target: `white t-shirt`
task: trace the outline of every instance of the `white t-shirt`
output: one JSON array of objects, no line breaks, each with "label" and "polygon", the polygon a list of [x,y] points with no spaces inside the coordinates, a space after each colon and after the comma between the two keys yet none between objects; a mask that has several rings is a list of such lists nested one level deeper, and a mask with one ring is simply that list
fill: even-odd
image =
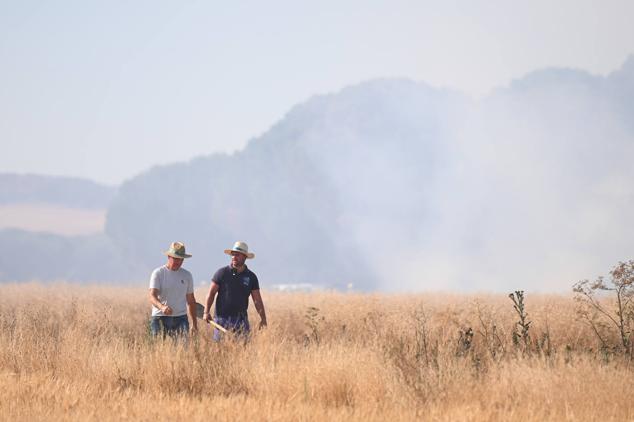
[{"label": "white t-shirt", "polygon": [[[171,307],[173,312],[171,316],[181,316],[187,314],[186,299],[186,294],[193,293],[193,279],[191,273],[181,267],[175,271],[170,270],[164,265],[154,270],[151,275],[150,282],[150,288],[154,288],[158,289],[159,293],[158,297],[160,302]],[[152,308],[152,316],[165,316],[162,312],[153,305]]]}]

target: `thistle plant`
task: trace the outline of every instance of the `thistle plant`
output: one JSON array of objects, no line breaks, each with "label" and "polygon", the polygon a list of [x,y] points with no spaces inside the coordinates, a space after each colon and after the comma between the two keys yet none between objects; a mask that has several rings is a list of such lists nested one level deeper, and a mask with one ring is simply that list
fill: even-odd
[{"label": "thistle plant", "polygon": [[513,293],[509,294],[509,298],[513,301],[515,310],[519,317],[519,321],[517,321],[512,334],[513,336],[513,344],[518,345],[523,342],[525,350],[528,350],[530,342],[529,332],[531,321],[528,321],[528,314],[526,313],[524,301],[524,291],[516,291]]}]

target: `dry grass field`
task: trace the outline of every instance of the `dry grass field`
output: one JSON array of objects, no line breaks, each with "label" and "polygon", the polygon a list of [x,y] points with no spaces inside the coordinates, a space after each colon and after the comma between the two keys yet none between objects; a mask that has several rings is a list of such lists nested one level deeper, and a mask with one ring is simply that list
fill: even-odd
[{"label": "dry grass field", "polygon": [[[518,317],[507,295],[372,295],[333,293],[299,294],[262,292],[269,316],[269,328],[254,334],[249,342],[211,342],[209,328],[202,325],[198,336],[187,345],[149,341],[146,325],[149,312],[145,289],[70,285],[0,284],[0,420],[91,420],[330,421],[455,421],[634,420],[634,365],[628,354],[601,346],[589,325],[578,319],[572,296],[526,296],[526,311],[531,322],[528,341],[513,335]],[[604,331],[610,344],[619,345],[617,332]],[[206,292],[196,291],[199,302]]]}]

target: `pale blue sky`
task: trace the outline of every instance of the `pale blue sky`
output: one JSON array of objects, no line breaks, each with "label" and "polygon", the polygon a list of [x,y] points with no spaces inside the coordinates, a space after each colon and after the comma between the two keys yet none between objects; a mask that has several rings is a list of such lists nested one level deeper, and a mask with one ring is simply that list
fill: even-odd
[{"label": "pale blue sky", "polygon": [[4,150],[0,157],[0,172],[25,172],[87,177],[102,182],[116,184],[156,164],[186,160],[198,155],[241,149],[249,139],[264,132],[294,105],[316,94],[334,92],[347,85],[379,77],[404,77],[458,90],[477,97],[535,69],[551,66],[577,67],[595,74],[606,74],[618,68],[629,54],[634,53],[634,2],[566,0],[550,1],[323,1],[307,4],[291,1],[246,2],[186,1],[25,1],[0,1],[0,141]]}]

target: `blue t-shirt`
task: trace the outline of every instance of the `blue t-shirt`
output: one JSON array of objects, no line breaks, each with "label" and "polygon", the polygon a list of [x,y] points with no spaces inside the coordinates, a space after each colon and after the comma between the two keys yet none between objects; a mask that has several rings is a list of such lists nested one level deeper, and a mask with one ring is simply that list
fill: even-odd
[{"label": "blue t-shirt", "polygon": [[216,316],[225,317],[246,315],[248,306],[249,296],[253,290],[259,290],[259,282],[256,275],[245,266],[245,270],[239,273],[229,265],[221,268],[217,270],[212,279],[219,287],[216,303]]}]

